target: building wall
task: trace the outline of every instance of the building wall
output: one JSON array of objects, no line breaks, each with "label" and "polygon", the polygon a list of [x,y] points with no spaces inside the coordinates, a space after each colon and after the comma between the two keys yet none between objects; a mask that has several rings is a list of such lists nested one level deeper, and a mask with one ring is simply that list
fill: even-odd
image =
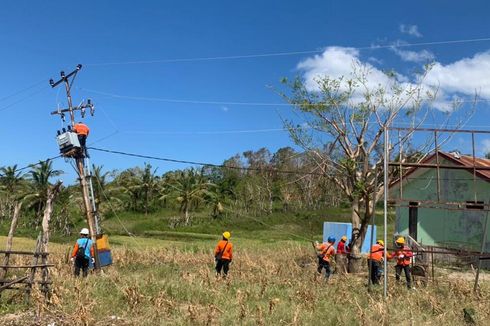
[{"label": "building wall", "polygon": [[[449,209],[425,208],[423,202],[418,209],[417,241],[425,245],[434,245],[480,251],[481,243],[487,213],[479,210],[450,210],[451,206],[445,206]],[[477,177],[475,185],[473,181],[473,175],[471,171],[459,170],[440,169],[441,201],[456,201],[461,202],[474,201],[476,191],[476,200],[488,203],[490,199],[490,183]],[[437,201],[437,173],[435,169],[421,169],[421,173],[410,176],[403,184],[403,199]],[[396,226],[397,233],[408,234],[409,207],[397,207],[396,212],[397,217]],[[490,223],[489,221],[486,245],[486,251],[490,252]],[[399,188],[391,190],[391,198],[399,198]],[[450,162],[441,162],[446,165]]]}]

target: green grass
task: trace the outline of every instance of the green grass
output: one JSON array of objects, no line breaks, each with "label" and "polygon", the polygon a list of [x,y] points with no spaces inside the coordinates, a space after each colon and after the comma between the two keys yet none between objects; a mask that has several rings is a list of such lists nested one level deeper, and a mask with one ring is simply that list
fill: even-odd
[{"label": "green grass", "polygon": [[[323,225],[324,221],[345,222],[350,222],[350,210],[343,208],[332,208],[323,210],[292,213],[273,212],[269,215],[254,216],[250,214],[227,211],[222,218],[212,218],[207,210],[192,212],[192,224],[188,226],[181,226],[171,227],[171,219],[178,219],[178,214],[175,210],[165,209],[145,215],[141,213],[127,212],[121,212],[116,215],[108,214],[102,221],[102,228],[108,235],[127,235],[127,231],[135,235],[175,240],[182,239],[189,241],[196,239],[213,237],[220,234],[225,230],[230,230],[233,234],[242,238],[248,238],[268,242],[282,240],[320,240],[322,236]],[[35,239],[39,232],[32,228],[23,226],[19,225],[15,235]],[[63,236],[56,232],[52,232],[50,241],[58,243],[70,242],[73,237]],[[9,221],[3,219],[0,223],[0,234],[8,234]],[[382,211],[378,211],[376,222],[378,226],[378,235],[382,235]],[[394,216],[392,211],[389,220],[389,226],[388,233],[392,233],[394,229]],[[79,228],[86,227],[84,220],[80,220],[74,228],[74,234]]]},{"label": "green grass", "polygon": [[[230,230],[238,236],[264,240],[311,239],[318,239],[322,238],[323,223],[327,221],[344,222],[350,222],[350,209],[333,208],[327,210],[292,213],[275,212],[269,215],[255,216],[249,214],[228,212],[227,216],[215,219],[211,217],[207,211],[194,212],[191,225],[172,228],[169,221],[179,215],[172,211],[164,210],[146,215],[126,212],[118,215],[119,219],[113,216],[103,221],[103,226],[110,234],[127,234],[122,225],[133,234],[158,237],[158,236],[175,238],[180,237],[188,237],[188,233],[210,235],[219,234],[225,230]],[[382,233],[382,212],[377,212],[378,216],[376,223]],[[394,231],[393,214],[391,212],[389,222],[389,232]],[[182,235],[176,233],[184,233]]]}]

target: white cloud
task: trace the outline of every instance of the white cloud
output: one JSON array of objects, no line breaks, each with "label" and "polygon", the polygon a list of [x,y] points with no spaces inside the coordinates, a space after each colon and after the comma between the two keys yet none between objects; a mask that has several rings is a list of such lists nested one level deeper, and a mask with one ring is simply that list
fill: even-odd
[{"label": "white cloud", "polygon": [[[303,71],[306,83],[306,87],[310,90],[314,90],[318,89],[318,84],[316,80],[324,76],[328,76],[332,78],[351,77],[353,73],[353,69],[356,63],[360,62],[358,50],[352,48],[336,47],[329,47],[321,54],[305,60],[299,63],[297,67],[298,69]],[[369,75],[368,84],[371,88],[380,85],[386,85],[390,83],[390,79],[386,74],[369,63],[362,63],[370,71]]]},{"label": "white cloud", "polygon": [[383,62],[382,60],[374,57],[369,57],[368,60],[369,61],[375,64],[381,65]]},{"label": "white cloud", "polygon": [[[481,98],[490,100],[490,51],[476,54],[472,57],[462,59],[446,65],[436,61],[423,82],[426,89],[431,88],[438,88],[437,97],[433,105],[442,111],[449,111],[453,109],[452,102],[456,99],[462,99],[471,100],[476,90]],[[318,85],[316,81],[319,77],[328,76],[332,78],[344,77],[348,79],[353,77],[353,67],[359,62],[369,70],[367,85],[370,89],[380,85],[387,88],[392,81],[383,71],[372,64],[373,60],[361,62],[359,51],[351,48],[335,47],[329,47],[322,54],[311,57],[299,63],[297,67],[302,71],[306,86],[311,91],[318,90]],[[415,77],[397,73],[397,79],[404,88],[412,85]]]},{"label": "white cloud", "polygon": [[459,94],[471,96],[478,92],[481,97],[486,99],[490,99],[490,51],[479,53],[469,58],[464,58],[455,62],[445,65],[435,61],[434,65],[426,78],[426,83],[430,85],[437,86],[443,91],[448,94],[459,93]]},{"label": "white cloud", "polygon": [[419,51],[402,50],[396,47],[392,47],[392,51],[400,57],[403,61],[410,62],[425,62],[432,61],[435,57],[433,53],[429,51],[425,50]]},{"label": "white cloud", "polygon": [[490,153],[490,139],[485,139],[481,141],[482,146],[482,150],[483,154],[485,154]]},{"label": "white cloud", "polygon": [[409,25],[401,24],[399,27],[401,33],[407,34],[411,36],[413,36],[419,38],[423,36],[419,31],[417,25]]}]

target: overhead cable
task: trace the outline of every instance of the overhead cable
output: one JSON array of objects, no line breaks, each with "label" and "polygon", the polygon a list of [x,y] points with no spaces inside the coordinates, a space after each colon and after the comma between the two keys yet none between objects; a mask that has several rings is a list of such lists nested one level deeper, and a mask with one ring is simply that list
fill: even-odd
[{"label": "overhead cable", "polygon": [[[149,60],[124,61],[99,63],[89,63],[85,66],[101,66],[124,65],[147,64],[167,63],[190,62],[226,60],[275,57],[290,56],[323,53],[324,48],[320,49],[299,51],[290,51],[276,52],[262,53],[238,55],[217,56],[207,57],[176,58]],[[375,45],[356,47],[344,46],[348,48],[358,50],[370,50],[385,49],[405,47],[414,47],[434,45],[459,44],[469,43],[484,42],[490,41],[490,37],[485,38],[480,38],[464,39],[414,43],[398,43],[386,45]]]},{"label": "overhead cable", "polygon": [[325,173],[311,172],[298,171],[290,170],[283,170],[271,168],[260,168],[244,167],[230,166],[222,164],[217,164],[202,162],[175,159],[159,157],[152,156],[132,153],[99,148],[92,147],[88,147],[88,149],[103,152],[133,157],[143,158],[148,159],[175,163],[190,164],[194,165],[215,167],[222,168],[238,170],[247,171],[256,171],[261,172],[265,171],[277,173],[291,174],[314,175],[321,176],[325,176]]},{"label": "overhead cable", "polygon": [[9,104],[5,106],[0,108],[0,112],[3,111],[4,111],[19,103],[23,102],[28,99],[40,93],[48,90],[48,88],[41,88],[41,89],[31,93],[22,98]]},{"label": "overhead cable", "polygon": [[116,98],[134,100],[152,101],[159,102],[177,103],[190,104],[199,104],[222,105],[259,106],[291,106],[291,104],[287,103],[254,102],[234,101],[220,101],[212,100],[208,101],[204,100],[198,100],[176,99],[166,98],[150,97],[132,96],[103,92],[91,89],[83,88],[79,88],[80,90],[92,93],[109,97]]},{"label": "overhead cable", "polygon": [[[276,107],[291,107],[298,104],[294,104],[283,102],[268,102],[252,101],[248,102],[244,101],[232,101],[210,100],[179,99],[165,98],[155,97],[133,96],[99,91],[97,90],[83,88],[79,88],[80,90],[95,94],[113,98],[122,99],[141,101],[166,102],[167,103],[194,104],[217,105],[253,106]],[[490,99],[475,99],[473,100],[461,100],[457,103],[468,103],[489,102]],[[309,106],[313,107],[319,105],[319,103],[312,103],[310,104],[300,104],[303,106]]]},{"label": "overhead cable", "polygon": [[55,156],[38,162],[37,163],[33,163],[25,166],[21,168],[15,170],[15,172],[22,171],[33,167],[41,164],[46,163],[50,161],[52,161],[58,158],[62,157],[61,153],[60,155]]},{"label": "overhead cable", "polygon": [[45,82],[45,79],[43,79],[27,87],[17,91],[9,95],[5,96],[1,98],[0,97],[0,102],[8,99],[15,96],[20,94],[33,88]]}]

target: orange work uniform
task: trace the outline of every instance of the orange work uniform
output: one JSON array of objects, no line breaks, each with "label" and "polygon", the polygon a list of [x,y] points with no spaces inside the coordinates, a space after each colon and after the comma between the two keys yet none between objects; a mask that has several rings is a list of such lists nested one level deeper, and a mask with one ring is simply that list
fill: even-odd
[{"label": "orange work uniform", "polygon": [[407,287],[411,290],[411,273],[410,269],[411,259],[413,257],[413,253],[409,246],[405,246],[397,248],[393,254],[388,257],[392,258],[396,258],[397,262],[395,267],[395,271],[396,281],[400,280],[402,271],[404,271],[406,279]]},{"label": "orange work uniform", "polygon": [[73,130],[79,135],[88,136],[90,131],[90,130],[87,125],[86,125],[82,123],[78,123],[74,125]]},{"label": "orange work uniform", "polygon": [[378,261],[378,262],[382,260],[384,255],[384,248],[382,245],[378,244],[374,244],[371,249],[371,252],[369,256],[369,259],[376,261]]},{"label": "orange work uniform", "polygon": [[370,279],[372,284],[379,284],[383,269],[382,268],[381,264],[383,260],[384,254],[384,246],[381,245],[377,243],[371,247],[371,251],[369,255],[369,257]]},{"label": "orange work uniform", "polygon": [[[231,261],[233,257],[233,246],[231,242],[224,240],[220,240],[217,245],[214,252],[215,257],[219,258],[223,260],[227,260]],[[222,252],[221,257],[216,257],[221,254]]]},{"label": "orange work uniform", "polygon": [[317,247],[318,251],[320,251],[320,255],[321,255],[323,260],[327,262],[330,262],[330,258],[335,255],[335,250],[333,244],[327,243],[323,243]]},{"label": "orange work uniform", "polygon": [[411,263],[411,257],[413,257],[413,253],[409,246],[404,246],[401,248],[397,248],[394,253],[390,256],[389,255],[390,259],[394,258],[398,259],[396,265],[403,266],[409,266]]}]

